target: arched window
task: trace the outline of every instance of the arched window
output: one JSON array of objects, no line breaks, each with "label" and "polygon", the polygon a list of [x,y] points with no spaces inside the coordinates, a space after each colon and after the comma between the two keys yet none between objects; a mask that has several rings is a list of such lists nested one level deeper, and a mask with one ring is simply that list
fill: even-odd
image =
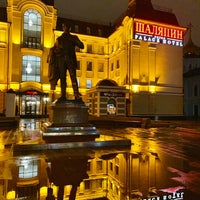
[{"label": "arched window", "polygon": [[22,62],[22,81],[31,81],[40,82],[40,72],[41,58],[37,56],[25,55],[24,57],[23,55]]},{"label": "arched window", "polygon": [[23,39],[23,43],[25,47],[32,48],[40,49],[41,47],[41,16],[39,12],[37,10],[33,9],[29,9],[25,11],[24,16],[24,24]]}]

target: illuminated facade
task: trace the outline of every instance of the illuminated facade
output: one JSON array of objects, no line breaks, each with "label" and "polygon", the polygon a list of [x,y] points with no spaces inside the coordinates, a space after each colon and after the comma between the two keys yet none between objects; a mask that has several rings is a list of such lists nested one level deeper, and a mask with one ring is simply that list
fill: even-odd
[{"label": "illuminated facade", "polygon": [[[47,114],[47,104],[60,96],[60,91],[59,82],[55,91],[51,91],[48,79],[48,69],[47,58],[50,47],[52,47],[56,38],[62,34],[61,27],[61,22],[68,22],[71,26],[72,30],[83,42],[86,47],[82,50],[77,50],[78,67],[77,72],[77,77],[81,94],[83,95],[83,100],[87,103],[86,94],[88,89],[96,86],[98,82],[104,79],[109,79],[113,80],[120,86],[124,86],[128,91],[126,95],[127,102],[130,102],[127,113],[129,115],[164,115],[171,116],[183,115],[182,48],[183,37],[186,29],[179,26],[174,14],[162,11],[155,10],[150,1],[133,0],[129,1],[128,8],[123,17],[118,19],[114,25],[110,26],[100,25],[72,20],[64,19],[57,16],[57,11],[54,7],[54,2],[38,0],[32,1],[26,0],[7,0],[7,8],[1,8],[0,45],[0,53],[1,57],[0,64],[0,91],[1,113],[5,112],[4,99],[4,95],[7,90],[12,89],[16,92],[16,103],[20,115],[43,115]],[[67,93],[69,98],[73,98],[71,83],[68,77],[68,84]]]}]

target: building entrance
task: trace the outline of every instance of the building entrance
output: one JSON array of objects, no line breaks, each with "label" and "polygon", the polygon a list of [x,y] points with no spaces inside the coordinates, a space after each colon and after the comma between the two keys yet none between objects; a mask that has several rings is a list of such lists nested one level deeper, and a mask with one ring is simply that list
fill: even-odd
[{"label": "building entrance", "polygon": [[19,104],[19,114],[23,116],[24,115],[30,115],[34,116],[39,115],[47,115],[47,105],[48,99],[47,94],[43,93],[33,90],[29,90],[27,91],[26,91],[21,94],[20,93]]},{"label": "building entrance", "polygon": [[40,96],[38,95],[22,95],[22,102],[21,106],[22,104],[21,113],[23,115],[39,115],[40,113]]}]

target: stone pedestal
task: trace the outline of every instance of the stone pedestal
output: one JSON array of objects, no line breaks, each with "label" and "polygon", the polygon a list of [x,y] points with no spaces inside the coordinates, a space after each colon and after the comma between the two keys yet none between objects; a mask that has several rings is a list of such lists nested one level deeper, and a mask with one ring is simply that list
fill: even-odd
[{"label": "stone pedestal", "polygon": [[99,133],[96,129],[96,127],[92,126],[88,123],[88,109],[82,101],[70,100],[72,101],[67,101],[59,103],[56,102],[51,105],[49,109],[49,122],[43,124],[42,130],[43,132],[43,140],[47,143],[55,143],[72,142],[93,141],[96,139],[95,138],[99,137]]}]

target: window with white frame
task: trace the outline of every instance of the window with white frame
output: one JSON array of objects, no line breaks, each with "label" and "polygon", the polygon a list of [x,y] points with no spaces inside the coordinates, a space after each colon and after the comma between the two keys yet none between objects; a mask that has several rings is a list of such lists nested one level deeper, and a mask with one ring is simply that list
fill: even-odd
[{"label": "window with white frame", "polygon": [[19,168],[19,172],[18,174],[19,178],[23,179],[37,177],[38,175],[38,161],[36,160],[24,159],[20,159]]},{"label": "window with white frame", "polygon": [[91,79],[87,79],[86,82],[86,88],[91,88],[92,87],[92,83]]},{"label": "window with white frame", "polygon": [[41,24],[42,18],[41,20],[41,15],[37,10],[33,9],[29,9],[25,11],[24,16],[24,22],[23,39],[23,43],[25,47],[32,48],[37,48],[37,49],[41,48]]},{"label": "window with white frame", "polygon": [[37,56],[28,55],[24,55],[22,58],[22,81],[29,81],[40,82],[40,72],[41,58]]}]

